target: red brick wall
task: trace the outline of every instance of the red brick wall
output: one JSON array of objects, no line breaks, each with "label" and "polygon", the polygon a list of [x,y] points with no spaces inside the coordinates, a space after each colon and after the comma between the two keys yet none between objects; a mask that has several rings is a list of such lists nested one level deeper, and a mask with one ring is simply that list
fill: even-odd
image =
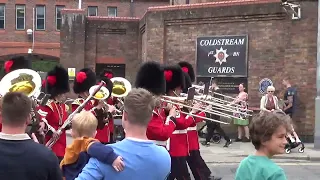
[{"label": "red brick wall", "polygon": [[[143,61],[157,61],[167,64],[172,64],[185,59],[195,66],[195,41],[198,36],[223,35],[233,35],[248,34],[249,40],[248,58],[249,82],[248,88],[250,99],[250,106],[258,106],[261,95],[258,91],[259,81],[268,76],[275,84],[276,90],[281,91],[285,88],[281,85],[283,76],[290,76],[294,85],[298,87],[299,95],[298,115],[294,118],[299,134],[312,137],[314,125],[314,109],[316,62],[317,3],[310,1],[302,2],[302,19],[294,22],[283,10],[277,0],[263,1],[230,1],[226,3],[215,3],[203,5],[191,5],[150,8],[141,20],[123,18],[87,19],[85,47],[85,56],[83,66],[92,67],[96,61],[115,62],[125,62],[127,66],[126,71],[127,77],[132,83],[137,69]],[[105,33],[97,33],[97,27],[104,28]],[[122,34],[111,34],[111,31],[121,31],[127,32]],[[61,54],[72,48],[67,46]]]},{"label": "red brick wall", "polygon": [[[27,53],[28,49],[32,47],[32,41],[29,41],[25,31],[28,29],[32,29],[32,14],[33,8],[37,5],[46,5],[46,31],[35,31],[35,44],[34,53],[48,55],[56,57],[60,57],[60,32],[56,31],[55,22],[55,5],[63,5],[67,8],[78,8],[78,0],[18,0],[14,1],[10,0],[0,0],[0,3],[6,4],[6,17],[5,30],[0,30],[0,60],[5,60],[1,56],[5,58],[5,56],[14,54]],[[118,16],[124,17],[131,16],[142,17],[148,7],[154,6],[165,5],[170,2],[162,0],[144,1],[140,0],[130,3],[130,1],[110,0],[83,0],[82,8],[86,8],[89,6],[98,6],[98,16],[107,16],[107,6],[113,6],[118,8]],[[15,31],[15,4],[26,4],[26,28],[22,31]]]}]

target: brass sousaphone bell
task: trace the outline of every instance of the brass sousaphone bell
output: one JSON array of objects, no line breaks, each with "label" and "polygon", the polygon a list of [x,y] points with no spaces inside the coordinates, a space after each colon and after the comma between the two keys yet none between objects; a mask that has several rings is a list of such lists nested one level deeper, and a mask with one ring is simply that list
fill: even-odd
[{"label": "brass sousaphone bell", "polygon": [[3,96],[7,93],[10,92],[20,92],[31,98],[36,98],[40,95],[41,91],[41,77],[36,71],[29,69],[20,69],[13,71],[4,76],[0,82],[0,95]]},{"label": "brass sousaphone bell", "polygon": [[126,79],[121,77],[115,77],[110,79],[112,82],[113,83],[112,94],[113,97],[121,98],[127,96],[130,91],[131,91],[132,87],[131,83]]},{"label": "brass sousaphone bell", "polygon": [[[102,86],[98,92],[93,96],[93,98],[100,101],[103,100],[107,99],[109,97],[110,93],[108,89],[106,87]],[[92,94],[99,85],[95,85],[93,86],[89,89],[89,93]]]}]

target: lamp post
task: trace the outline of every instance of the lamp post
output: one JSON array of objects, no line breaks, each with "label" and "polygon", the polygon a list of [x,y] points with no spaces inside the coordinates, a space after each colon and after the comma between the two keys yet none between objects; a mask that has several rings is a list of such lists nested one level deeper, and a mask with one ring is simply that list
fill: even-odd
[{"label": "lamp post", "polygon": [[318,24],[317,43],[317,65],[316,82],[316,86],[317,92],[315,100],[315,118],[314,143],[314,148],[316,149],[320,149],[320,4],[318,1]]}]

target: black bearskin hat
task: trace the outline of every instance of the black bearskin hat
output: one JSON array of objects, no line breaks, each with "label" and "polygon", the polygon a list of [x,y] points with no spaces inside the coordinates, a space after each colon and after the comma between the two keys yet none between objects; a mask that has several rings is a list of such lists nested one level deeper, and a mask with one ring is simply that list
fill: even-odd
[{"label": "black bearskin hat", "polygon": [[19,56],[15,57],[9,60],[4,63],[4,69],[6,74],[11,72],[12,71],[19,69],[32,69],[32,61],[22,56]]},{"label": "black bearskin hat", "polygon": [[113,72],[109,69],[104,69],[100,75],[100,77],[107,77],[109,79],[113,78],[114,76]]},{"label": "black bearskin hat", "polygon": [[160,95],[165,94],[166,88],[166,83],[164,73],[164,71],[160,64],[156,62],[147,62],[142,65],[138,71],[136,78],[135,87],[138,88],[143,88],[149,91],[155,95]]},{"label": "black bearskin hat", "polygon": [[195,82],[195,73],[193,68],[191,64],[187,62],[183,61],[178,63],[180,67],[181,67],[184,72],[188,73],[188,74],[190,77],[190,79],[192,83]]},{"label": "black bearskin hat", "polygon": [[[106,73],[101,73],[100,76],[100,80],[104,81],[106,84],[106,86],[104,86],[108,89],[109,93],[109,97],[108,98],[110,97],[112,92],[113,86],[113,82],[111,81],[109,77],[110,77],[110,74]],[[100,83],[99,81],[98,84]]]},{"label": "black bearskin hat", "polygon": [[90,88],[96,84],[96,75],[91,69],[87,68],[83,68],[77,73],[75,79],[74,78],[74,83],[73,87],[74,93],[78,94],[80,93],[89,91]]},{"label": "black bearskin hat", "polygon": [[187,74],[189,73],[183,72],[185,81],[185,85],[183,89],[183,93],[188,93],[188,88],[192,87],[192,83],[189,75]]},{"label": "black bearskin hat", "polygon": [[183,90],[185,86],[185,81],[183,72],[180,66],[176,65],[172,65],[174,66],[168,66],[164,68],[164,74],[166,82],[166,92],[170,91],[176,89],[174,88],[181,87]]},{"label": "black bearskin hat", "polygon": [[55,97],[58,95],[66,93],[70,91],[69,82],[69,78],[68,73],[66,69],[60,66],[55,66],[55,68],[47,73],[47,76],[45,80],[45,86],[46,94],[50,94],[51,96],[51,98]]}]

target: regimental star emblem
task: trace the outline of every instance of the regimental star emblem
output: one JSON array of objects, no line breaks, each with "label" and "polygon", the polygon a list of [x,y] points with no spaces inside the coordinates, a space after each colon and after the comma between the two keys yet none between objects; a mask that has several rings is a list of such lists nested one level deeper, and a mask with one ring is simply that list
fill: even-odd
[{"label": "regimental star emblem", "polygon": [[218,62],[221,66],[223,62],[227,62],[226,60],[229,55],[225,52],[228,50],[224,50],[222,47],[218,50],[217,48],[216,50],[216,54],[213,56],[216,58],[215,62]]}]

